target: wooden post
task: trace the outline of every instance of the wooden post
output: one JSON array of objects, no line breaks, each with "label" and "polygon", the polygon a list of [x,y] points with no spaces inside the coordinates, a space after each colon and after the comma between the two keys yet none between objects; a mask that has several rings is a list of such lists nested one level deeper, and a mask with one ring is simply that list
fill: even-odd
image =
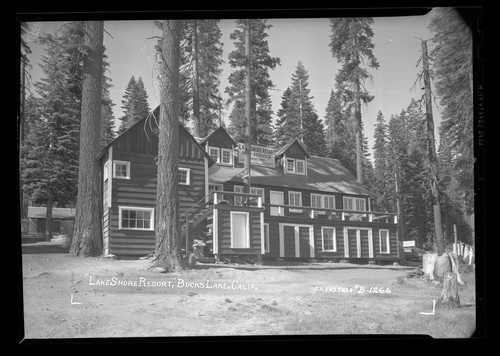
[{"label": "wooden post", "polygon": [[453,252],[458,255],[458,246],[457,233],[456,224],[453,224],[454,235],[454,239]]}]

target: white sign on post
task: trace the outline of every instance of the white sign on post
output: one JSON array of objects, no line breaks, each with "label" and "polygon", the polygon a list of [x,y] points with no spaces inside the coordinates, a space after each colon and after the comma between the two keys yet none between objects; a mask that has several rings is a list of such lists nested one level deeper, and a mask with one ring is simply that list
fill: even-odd
[{"label": "white sign on post", "polygon": [[[275,150],[271,148],[251,145],[251,165],[263,166],[268,167],[275,168],[275,158],[274,154]],[[245,151],[245,143],[238,143],[238,158],[240,162],[245,162],[246,158]]]}]

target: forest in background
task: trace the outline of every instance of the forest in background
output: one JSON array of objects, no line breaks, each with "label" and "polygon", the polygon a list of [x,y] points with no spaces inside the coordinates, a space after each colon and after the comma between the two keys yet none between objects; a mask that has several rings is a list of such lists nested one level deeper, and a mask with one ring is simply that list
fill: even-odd
[{"label": "forest in background", "polygon": [[[400,239],[414,239],[420,247],[433,246],[434,236],[432,209],[432,196],[429,185],[424,99],[403,103],[399,113],[378,113],[371,157],[363,128],[360,105],[368,105],[372,99],[362,84],[370,78],[370,72],[380,67],[373,53],[371,18],[360,18],[353,21],[332,19],[330,50],[343,66],[336,75],[336,86],[332,88],[324,119],[318,117],[310,93],[307,68],[299,60],[295,72],[290,74],[290,86],[283,92],[280,109],[274,122],[269,91],[274,87],[268,73],[280,65],[280,59],[271,55],[266,39],[270,24],[262,19],[251,19],[252,36],[251,129],[252,144],[277,147],[297,137],[310,154],[339,159],[370,191],[373,211],[397,212],[399,216]],[[69,22],[61,25],[54,34],[38,38],[45,51],[41,64],[44,76],[41,81],[29,84],[28,62],[29,43],[25,40],[29,33],[29,24],[22,24],[21,65],[22,91],[20,173],[24,203],[32,205],[74,207],[77,198],[78,161],[82,84],[82,60],[86,52],[81,22]],[[444,236],[452,241],[454,224],[461,242],[473,243],[473,225],[468,223],[474,214],[474,177],[472,75],[472,34],[456,11],[444,8],[437,10],[430,27],[434,37],[429,40],[434,98],[441,110],[442,122],[437,129],[440,144],[437,149],[439,165],[439,184]],[[229,86],[224,89],[229,98],[224,104],[219,88],[222,58],[221,34],[217,20],[190,20],[184,22],[181,32],[179,89],[181,105],[179,120],[190,126],[195,137],[203,137],[220,124],[222,105],[233,105],[227,130],[238,141],[243,141],[246,127],[245,119],[244,46],[243,21],[237,20],[231,37],[235,46],[228,56],[232,71],[229,76]],[[140,78],[131,77],[121,104],[124,114],[119,128],[114,127],[113,104],[108,94],[112,84],[107,74],[108,64],[104,55],[101,121],[101,147],[105,145],[151,111],[147,103],[147,94]],[[363,161],[356,160],[360,153]]]}]

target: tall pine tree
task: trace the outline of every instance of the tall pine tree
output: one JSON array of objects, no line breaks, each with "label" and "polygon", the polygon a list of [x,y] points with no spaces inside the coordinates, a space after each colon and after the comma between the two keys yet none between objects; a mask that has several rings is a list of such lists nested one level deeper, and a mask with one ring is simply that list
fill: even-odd
[{"label": "tall pine tree", "polygon": [[219,121],[222,100],[219,90],[222,60],[222,49],[223,45],[221,41],[222,33],[219,26],[220,20],[210,19],[203,20],[194,19],[184,21],[182,34],[181,59],[180,88],[181,102],[181,116],[184,121],[191,119],[193,128],[193,134],[197,137],[205,137],[216,127]]},{"label": "tall pine tree", "polygon": [[276,124],[276,132],[275,136],[279,141],[280,145],[296,138],[300,141],[309,154],[324,156],[326,152],[326,148],[324,128],[322,123],[319,119],[312,102],[312,96],[309,96],[310,92],[308,80],[309,76],[303,64],[299,61],[295,72],[292,76],[292,84],[283,94],[282,108],[278,114],[279,119]]},{"label": "tall pine tree", "polygon": [[364,86],[365,81],[371,77],[366,67],[377,69],[379,64],[373,53],[374,44],[372,42],[373,33],[371,26],[373,22],[373,18],[331,18],[330,23],[331,27],[330,46],[331,51],[334,57],[341,63],[342,67],[338,74],[338,80],[344,84],[346,93],[349,97],[353,105],[353,119],[355,132],[356,146],[356,170],[357,180],[363,184],[363,164],[364,160],[362,130],[361,103],[367,104],[373,99]]},{"label": "tall pine tree", "polygon": [[148,103],[148,96],[141,77],[137,81],[133,75],[129,81],[122,99],[122,105],[123,115],[120,119],[122,122],[119,129],[118,134],[121,134],[137,122],[149,114],[151,110]]},{"label": "tall pine tree", "polygon": [[[268,43],[266,39],[269,35],[265,32],[272,26],[262,19],[250,19],[251,31],[251,71],[252,75],[251,82],[251,117],[252,121],[251,134],[252,143],[260,145],[267,146],[272,143],[272,109],[269,91],[273,86],[268,72],[281,63],[279,58],[270,56]],[[227,104],[233,104],[228,131],[237,141],[244,142],[246,125],[245,116],[240,114],[245,107],[245,83],[246,63],[244,33],[245,20],[236,20],[236,29],[230,36],[237,48],[229,54],[229,63],[234,69],[229,77],[229,85],[225,91],[229,96]]]}]

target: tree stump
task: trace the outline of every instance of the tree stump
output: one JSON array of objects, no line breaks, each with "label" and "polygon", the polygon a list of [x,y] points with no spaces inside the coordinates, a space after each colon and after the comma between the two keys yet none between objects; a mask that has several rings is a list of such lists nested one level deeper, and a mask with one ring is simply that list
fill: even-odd
[{"label": "tree stump", "polygon": [[424,255],[423,253],[422,271],[424,272],[424,276],[430,280],[434,280],[434,272],[435,262],[437,257],[437,253],[425,253]]},{"label": "tree stump", "polygon": [[458,292],[457,275],[452,272],[445,272],[443,280],[443,289],[440,297],[437,302],[437,306],[446,307],[451,308],[460,307],[460,302]]},{"label": "tree stump", "polygon": [[435,261],[434,268],[434,278],[440,281],[444,280],[445,273],[452,272],[452,265],[449,254],[444,253],[443,255],[437,256]]}]

